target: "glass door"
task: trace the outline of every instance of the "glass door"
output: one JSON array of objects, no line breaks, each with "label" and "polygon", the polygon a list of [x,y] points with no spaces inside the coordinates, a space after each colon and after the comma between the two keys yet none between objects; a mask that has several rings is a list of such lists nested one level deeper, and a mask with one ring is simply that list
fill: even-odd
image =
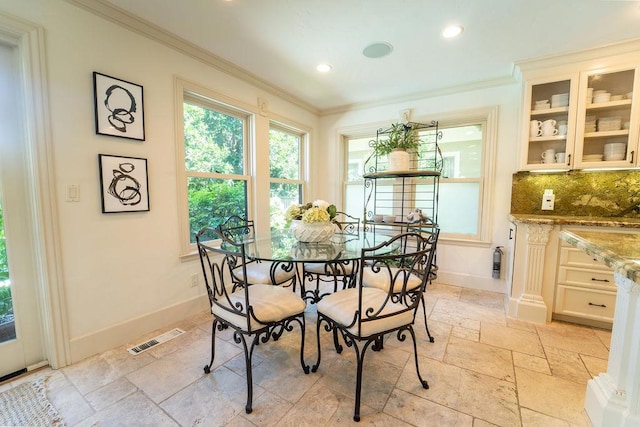
[{"label": "glass door", "polygon": [[10,282],[9,269],[7,260],[6,243],[4,228],[2,205],[2,199],[0,196],[0,344],[16,338],[15,322]]},{"label": "glass door", "polygon": [[532,81],[526,91],[525,96],[525,111],[526,123],[523,129],[525,142],[522,157],[522,166],[524,170],[570,169],[572,161],[575,113],[576,93],[575,83],[577,80],[575,76],[568,76],[564,79]]},{"label": "glass door", "polygon": [[45,359],[41,318],[41,306],[37,290],[38,276],[35,268],[37,255],[33,242],[37,239],[31,219],[33,215],[32,193],[29,189],[30,176],[27,160],[28,150],[21,111],[22,101],[20,72],[17,57],[17,51],[12,44],[4,42],[0,36],[0,106],[0,375],[0,379],[33,366],[40,366]]},{"label": "glass door", "polygon": [[623,167],[633,167],[636,162],[637,133],[635,127],[638,123],[631,123],[637,120],[635,112],[637,108],[633,104],[633,95],[637,72],[634,68],[619,71],[603,72],[593,72],[583,75],[581,87],[584,98],[579,116],[576,143],[576,164],[584,168]]}]

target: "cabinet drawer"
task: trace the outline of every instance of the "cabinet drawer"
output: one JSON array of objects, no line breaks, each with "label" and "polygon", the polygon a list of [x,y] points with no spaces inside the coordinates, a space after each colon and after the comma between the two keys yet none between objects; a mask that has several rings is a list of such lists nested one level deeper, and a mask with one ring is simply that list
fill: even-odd
[{"label": "cabinet drawer", "polygon": [[596,290],[590,290],[568,286],[557,285],[555,308],[554,312],[556,313],[612,323],[614,314],[616,297],[615,292]]},{"label": "cabinet drawer", "polygon": [[585,287],[591,289],[600,289],[615,292],[616,290],[616,286],[614,282],[614,276],[611,270],[607,271],[588,269],[584,269],[561,266],[558,271],[558,284],[572,285],[579,287]]},{"label": "cabinet drawer", "polygon": [[560,254],[559,264],[568,266],[585,268],[606,270],[611,272],[611,268],[609,267],[601,261],[590,255],[580,249],[573,247],[561,247]]}]

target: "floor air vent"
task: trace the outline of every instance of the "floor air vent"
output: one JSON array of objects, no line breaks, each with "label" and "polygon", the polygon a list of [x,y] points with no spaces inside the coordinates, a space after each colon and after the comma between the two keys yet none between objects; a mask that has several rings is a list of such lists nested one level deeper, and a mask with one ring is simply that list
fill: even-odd
[{"label": "floor air vent", "polygon": [[168,341],[186,332],[178,328],[176,328],[165,333],[155,337],[141,344],[135,346],[128,349],[128,352],[134,355],[139,354],[156,346],[160,344]]}]

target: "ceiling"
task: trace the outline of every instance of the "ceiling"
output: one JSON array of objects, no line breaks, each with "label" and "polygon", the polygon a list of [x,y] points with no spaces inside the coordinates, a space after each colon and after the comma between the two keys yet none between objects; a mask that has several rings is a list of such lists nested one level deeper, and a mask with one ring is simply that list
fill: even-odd
[{"label": "ceiling", "polygon": [[[195,45],[286,92],[319,112],[323,112],[441,93],[459,86],[489,84],[512,78],[514,62],[575,51],[640,37],[640,1],[633,0],[369,0],[79,0],[85,5],[92,3],[115,6]],[[361,53],[368,44],[382,40],[393,45],[392,54],[374,60]],[[462,25],[465,31],[457,39],[443,39],[440,34],[445,26],[454,23]],[[314,69],[319,62],[329,62],[334,69],[322,75]]]}]

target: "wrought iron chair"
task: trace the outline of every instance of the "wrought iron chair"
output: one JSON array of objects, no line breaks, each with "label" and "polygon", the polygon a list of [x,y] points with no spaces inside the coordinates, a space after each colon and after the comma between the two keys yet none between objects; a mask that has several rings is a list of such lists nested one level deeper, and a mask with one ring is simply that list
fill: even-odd
[{"label": "wrought iron chair", "polygon": [[[417,376],[423,388],[429,388],[427,381],[423,379],[420,373],[415,335],[413,328],[417,308],[428,279],[438,236],[438,230],[427,237],[417,233],[404,233],[391,237],[388,241],[371,248],[362,249],[360,265],[366,265],[379,275],[378,279],[385,277],[389,284],[386,290],[381,288],[360,286],[364,277],[364,269],[359,270],[357,287],[338,291],[323,298],[317,305],[317,342],[318,350],[316,363],[312,367],[313,372],[317,372],[321,360],[320,337],[321,324],[325,323],[324,331],[339,332],[347,346],[354,348],[357,360],[354,421],[360,421],[360,404],[361,398],[364,355],[370,347],[374,350],[381,350],[384,336],[395,332],[399,341],[404,341],[408,333],[412,339]],[[342,350],[334,332],[334,344],[339,354]],[[413,278],[420,278],[416,287],[412,282]]]},{"label": "wrought iron chair", "polygon": [[[204,365],[204,373],[210,373],[215,357],[215,341],[216,329],[220,331],[226,328],[232,328],[235,342],[243,346],[245,358],[247,385],[247,399],[245,410],[247,414],[252,412],[253,387],[252,374],[252,358],[254,347],[260,343],[266,343],[272,338],[277,341],[285,330],[292,331],[294,323],[299,323],[301,331],[300,363],[305,374],[309,374],[309,367],[304,361],[305,320],[304,316],[305,302],[290,289],[269,284],[257,284],[243,287],[227,286],[224,280],[231,273],[231,267],[239,259],[241,264],[236,267],[243,270],[244,277],[248,277],[247,266],[245,262],[244,244],[231,240],[219,231],[211,228],[204,228],[196,235],[196,239],[206,288],[213,316],[210,364]],[[226,246],[211,246],[203,243],[221,238]],[[212,262],[211,256],[220,254],[223,258],[220,263]],[[227,245],[235,250],[225,249]]]},{"label": "wrought iron chair", "polygon": [[[259,284],[273,284],[283,286],[292,286],[295,292],[297,278],[295,268],[293,263],[272,262],[266,262],[246,259],[240,260],[238,256],[234,257],[232,254],[228,254],[227,260],[230,267],[231,278],[234,284],[234,290],[238,287],[242,287],[246,284],[250,285]],[[232,215],[217,227],[218,233],[223,236],[228,240],[235,242],[245,241],[251,244],[251,240],[255,238],[255,233],[254,222],[235,215]],[[244,264],[244,268],[240,267]]]},{"label": "wrought iron chair", "polygon": [[[351,261],[338,262],[304,263],[302,273],[302,283],[301,285],[303,298],[310,300],[313,303],[317,303],[321,298],[330,293],[321,291],[321,283],[333,283],[333,292],[337,292],[340,283],[343,290],[352,285],[355,263]],[[346,238],[350,236],[357,236],[360,231],[360,219],[343,212],[337,212],[333,220],[338,230],[336,233]]]}]

